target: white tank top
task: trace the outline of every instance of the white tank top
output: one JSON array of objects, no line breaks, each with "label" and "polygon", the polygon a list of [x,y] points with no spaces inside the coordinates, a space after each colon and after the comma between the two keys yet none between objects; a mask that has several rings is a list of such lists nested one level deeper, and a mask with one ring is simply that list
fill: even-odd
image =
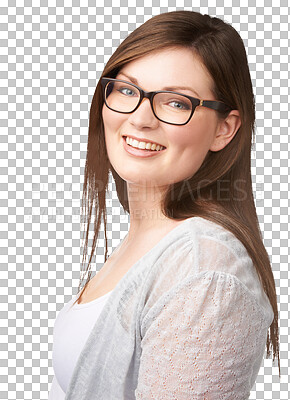
[{"label": "white tank top", "polygon": [[73,297],[59,312],[55,321],[53,333],[53,341],[52,362],[55,375],[53,379],[49,395],[49,400],[64,400],[66,391],[70,382],[71,377],[75,366],[81,351],[95,323],[112,291],[90,302],[82,304],[73,304],[79,294]]}]

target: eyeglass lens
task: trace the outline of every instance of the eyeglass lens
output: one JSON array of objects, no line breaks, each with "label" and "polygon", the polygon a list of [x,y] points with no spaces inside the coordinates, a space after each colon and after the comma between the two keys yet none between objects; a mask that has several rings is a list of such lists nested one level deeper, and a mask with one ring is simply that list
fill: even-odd
[{"label": "eyeglass lens", "polygon": [[[185,124],[191,115],[192,107],[192,102],[185,96],[172,93],[161,92],[156,94],[153,99],[153,108],[157,117],[163,121],[175,124]],[[114,110],[120,112],[132,112],[137,105],[140,99],[140,93],[138,89],[129,83],[114,81],[112,81],[107,84],[105,92],[106,102],[109,107]]]}]

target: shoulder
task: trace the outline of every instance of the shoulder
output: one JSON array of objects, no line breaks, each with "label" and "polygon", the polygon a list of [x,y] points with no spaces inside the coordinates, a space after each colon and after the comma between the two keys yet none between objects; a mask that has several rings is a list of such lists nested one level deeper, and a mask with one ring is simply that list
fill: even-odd
[{"label": "shoulder", "polygon": [[223,279],[233,280],[265,310],[269,310],[270,305],[269,300],[264,291],[255,266],[245,246],[234,234],[218,224],[200,217],[197,217],[190,220],[187,228],[193,243],[192,250],[194,252],[193,257],[195,261],[195,275],[206,273],[210,275],[213,273],[217,276],[223,277]]},{"label": "shoulder", "polygon": [[244,265],[244,269],[246,265],[249,272],[253,272],[255,268],[246,248],[240,240],[231,232],[222,226],[212,221],[210,221],[201,217],[195,217],[188,221],[187,229],[193,245],[194,256],[198,260],[198,264],[196,274],[211,266],[217,271],[219,269],[224,272],[233,273],[236,271],[230,269],[230,264],[236,261],[240,261]]},{"label": "shoulder", "polygon": [[[156,252],[151,252],[158,256],[158,271],[162,265],[166,272],[172,267],[176,276],[180,274],[183,276],[190,275],[196,275],[205,271],[218,271],[234,275],[243,280],[243,277],[250,276],[257,274],[251,258],[242,242],[232,233],[219,224],[201,217],[192,217],[187,219],[162,240],[156,248]],[[243,272],[243,276],[239,273]]]},{"label": "shoulder", "polygon": [[[243,243],[232,233],[218,224],[200,217],[190,218],[175,231],[174,238],[172,235],[169,245],[164,248],[152,270],[148,275],[147,302],[144,312],[154,305],[155,311],[161,309],[169,301],[177,298],[180,291],[189,289],[192,294],[201,301],[206,299],[210,292],[217,305],[226,293],[235,297],[235,304],[239,304],[239,299],[246,299],[253,309],[259,310],[260,315],[265,317],[267,321],[272,321],[273,317],[272,307],[259,279],[256,269]],[[232,298],[229,303],[233,302]]]},{"label": "shoulder", "polygon": [[214,241],[219,243],[234,253],[238,256],[245,254],[246,250],[245,246],[242,243],[235,235],[224,227],[213,221],[211,221],[201,217],[195,217],[188,220],[188,231],[191,232],[193,240],[205,241],[205,239]]}]

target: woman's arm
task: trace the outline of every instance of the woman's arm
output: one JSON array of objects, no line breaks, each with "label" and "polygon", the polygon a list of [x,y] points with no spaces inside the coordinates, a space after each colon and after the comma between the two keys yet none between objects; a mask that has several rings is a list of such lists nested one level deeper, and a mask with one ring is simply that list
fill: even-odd
[{"label": "woman's arm", "polygon": [[186,278],[163,295],[143,321],[141,326],[142,338],[142,352],[137,387],[135,391],[136,399],[173,400],[202,400],[234,399],[243,400],[248,398],[261,364],[263,358],[268,327],[271,323],[256,301],[254,296],[238,278],[230,274],[214,271],[206,271],[197,275]]}]

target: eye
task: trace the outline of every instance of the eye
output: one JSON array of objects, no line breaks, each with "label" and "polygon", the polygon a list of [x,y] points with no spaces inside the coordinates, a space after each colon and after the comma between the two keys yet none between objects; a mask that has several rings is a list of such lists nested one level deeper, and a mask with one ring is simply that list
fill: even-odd
[{"label": "eye", "polygon": [[137,95],[138,97],[138,93],[130,87],[120,87],[119,89],[118,87],[118,92],[119,92],[124,95],[130,97],[136,96]]},{"label": "eye", "polygon": [[189,110],[190,108],[190,106],[189,105],[178,100],[173,100],[169,102],[168,105],[173,108],[177,110],[181,110],[181,111],[185,110]]}]

